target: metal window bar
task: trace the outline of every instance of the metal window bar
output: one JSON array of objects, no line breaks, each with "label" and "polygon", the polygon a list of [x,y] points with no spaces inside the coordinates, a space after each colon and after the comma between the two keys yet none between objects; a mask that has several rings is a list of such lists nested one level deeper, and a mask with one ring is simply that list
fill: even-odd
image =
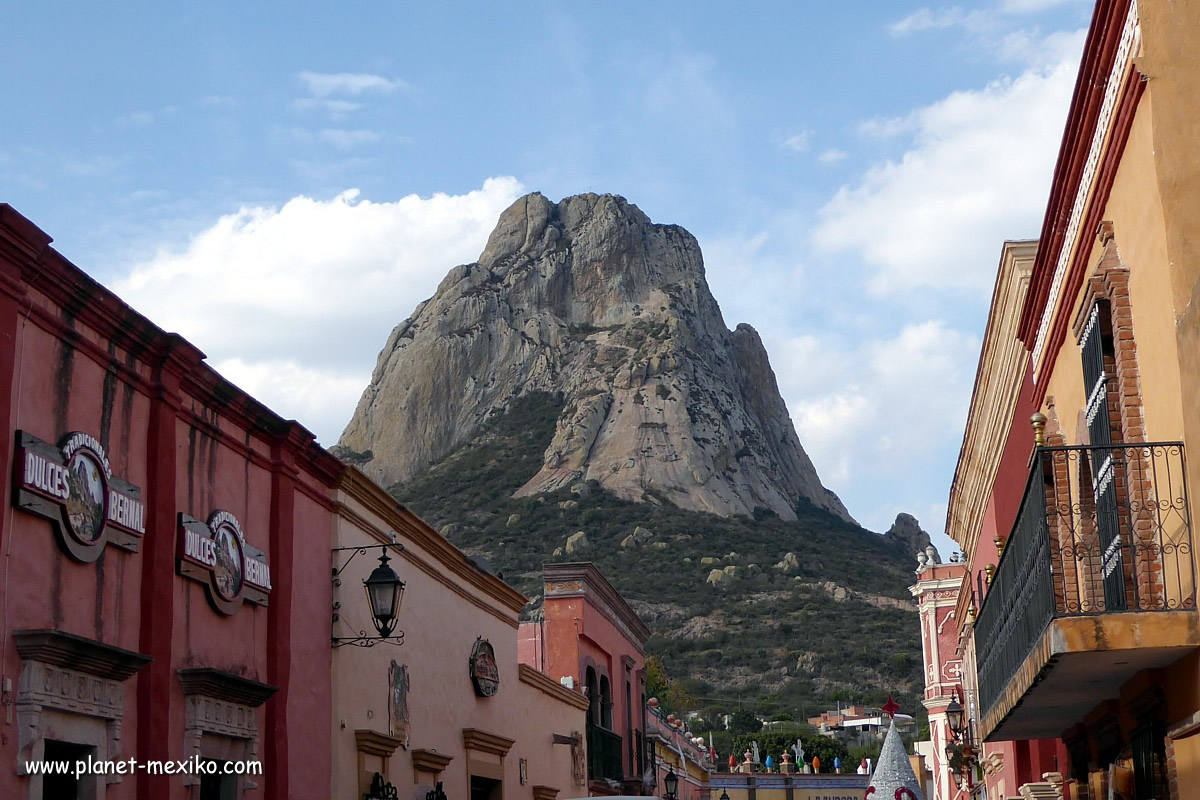
[{"label": "metal window bar", "polygon": [[[1183,443],[1176,442],[1096,446],[1043,447],[1037,450],[1020,511],[977,617],[974,630],[981,708],[989,711],[1054,617],[1133,611],[1167,611],[1196,608],[1196,580],[1192,557],[1192,540]],[[1113,473],[1109,491],[1096,498],[1093,492],[1092,465],[1108,463]]]},{"label": "metal window bar", "polygon": [[1140,725],[1131,732],[1130,741],[1133,759],[1135,792],[1137,798],[1148,800],[1168,800],[1168,785],[1165,767],[1165,748],[1163,727],[1160,723],[1148,722]]},{"label": "metal window bar", "polygon": [[1121,487],[1117,470],[1113,460],[1114,452],[1105,446],[1112,444],[1112,429],[1109,407],[1108,376],[1105,363],[1104,328],[1110,313],[1107,303],[1097,302],[1093,307],[1080,340],[1085,389],[1087,399],[1086,416],[1091,446],[1091,470],[1096,516],[1096,528],[1099,538],[1103,576],[1103,588],[1106,606],[1111,610],[1127,607],[1125,550],[1122,541],[1117,494]]},{"label": "metal window bar", "polygon": [[597,780],[620,780],[624,779],[622,760],[622,737],[614,733],[595,726],[589,726],[587,730],[588,746],[589,778]]}]

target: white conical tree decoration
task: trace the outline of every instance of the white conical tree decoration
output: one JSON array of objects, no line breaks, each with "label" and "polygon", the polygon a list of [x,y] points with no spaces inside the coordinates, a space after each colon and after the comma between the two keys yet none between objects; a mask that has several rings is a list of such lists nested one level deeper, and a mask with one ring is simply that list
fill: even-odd
[{"label": "white conical tree decoration", "polygon": [[[866,800],[926,800],[920,784],[912,768],[893,718],[880,753],[878,762],[865,795]],[[889,705],[894,707],[889,698]]]}]

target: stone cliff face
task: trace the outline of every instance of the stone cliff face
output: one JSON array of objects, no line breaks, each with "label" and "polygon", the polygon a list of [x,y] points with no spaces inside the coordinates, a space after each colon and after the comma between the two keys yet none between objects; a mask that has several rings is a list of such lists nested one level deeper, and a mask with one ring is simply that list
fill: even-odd
[{"label": "stone cliff face", "polygon": [[452,268],[435,293],[389,335],[368,386],[335,451],[387,486],[410,479],[475,437],[489,417],[531,390],[563,394],[564,405],[541,468],[516,493],[527,496],[593,480],[625,499],[661,502],[727,516],[768,509],[790,520],[800,498],[850,519],[839,499],[822,486],[796,435],[758,333],[743,323],[730,333],[708,288],[697,240],[679,226],[653,224],[637,207],[616,196],[579,195],[554,204],[538,193],[521,198],[502,214],[478,262]]},{"label": "stone cliff face", "polygon": [[941,556],[933,546],[929,534],[921,528],[918,520],[910,514],[900,512],[888,531],[883,534],[885,540],[890,541],[911,555],[924,554],[928,553],[937,563],[941,563]]}]

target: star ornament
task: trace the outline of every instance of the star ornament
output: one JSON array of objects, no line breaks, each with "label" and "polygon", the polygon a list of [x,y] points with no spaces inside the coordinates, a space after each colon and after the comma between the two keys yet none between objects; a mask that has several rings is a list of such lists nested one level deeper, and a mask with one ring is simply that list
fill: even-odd
[{"label": "star ornament", "polygon": [[894,701],[893,697],[889,694],[887,703],[882,706],[882,711],[888,714],[893,719],[898,711],[900,710],[900,706]]}]

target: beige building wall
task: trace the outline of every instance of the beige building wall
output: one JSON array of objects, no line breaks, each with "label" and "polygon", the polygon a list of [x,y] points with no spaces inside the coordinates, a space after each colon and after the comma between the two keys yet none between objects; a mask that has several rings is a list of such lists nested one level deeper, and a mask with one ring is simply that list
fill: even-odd
[{"label": "beige building wall", "polygon": [[[403,646],[380,644],[370,648],[344,646],[333,649],[333,797],[362,796],[375,772],[397,787],[400,799],[422,800],[438,780],[449,798],[470,798],[470,774],[502,780],[502,789],[492,794],[492,800],[547,800],[584,795],[586,756],[582,734],[575,747],[565,741],[584,731],[587,700],[517,661],[518,614],[526,599],[499,579],[477,568],[458,550],[358,472],[349,468],[338,487],[335,548],[390,543],[390,531],[404,550],[390,553],[393,567],[406,585],[397,628],[405,633]],[[333,595],[340,606],[333,636],[353,636],[359,629],[375,634],[362,582],[378,564],[378,549],[356,556],[342,574]],[[477,697],[469,673],[469,661],[478,636],[494,647],[500,682],[494,697]],[[392,664],[407,667],[407,723],[393,707]],[[353,551],[334,553],[334,568],[345,562]]]},{"label": "beige building wall", "polygon": [[[1182,440],[1184,433],[1179,352],[1176,337],[1164,218],[1154,166],[1152,118],[1153,93],[1147,92],[1140,102],[1103,217],[1112,227],[1122,266],[1129,270],[1129,291],[1146,427],[1147,441]],[[1067,443],[1081,443],[1082,414],[1086,404],[1080,349],[1073,335],[1068,335],[1055,359],[1052,373],[1047,378],[1046,404],[1053,413],[1048,432],[1052,432],[1055,418]],[[1089,248],[1089,276],[1098,274],[1104,247],[1099,238],[1090,234],[1080,238],[1079,246]],[[1083,288],[1069,301],[1069,317],[1074,320],[1081,313],[1086,291],[1086,279]]]},{"label": "beige building wall", "polygon": [[[1200,4],[1150,0],[1137,0],[1132,13],[1137,25],[1130,80],[1139,81],[1140,95],[1133,110],[1128,135],[1120,151],[1109,144],[1101,162],[1117,160],[1113,182],[1100,216],[1110,227],[1121,265],[1128,270],[1130,307],[1145,431],[1131,441],[1185,441],[1193,536],[1200,475],[1200,308],[1200,107]],[[1194,653],[1151,676],[1139,675],[1121,688],[1121,724],[1126,729],[1135,722],[1126,705],[1149,682],[1164,686],[1168,772],[1173,797],[1187,797],[1200,779],[1200,659]],[[1069,445],[1086,441],[1080,416],[1085,404],[1080,353],[1074,334],[1069,334],[1052,361],[1044,356],[1035,367],[1039,388],[1045,391],[1044,411],[1052,418],[1047,432],[1060,432]],[[1078,320],[1087,291],[1087,278],[1099,272],[1105,247],[1095,230],[1080,230],[1070,247],[1086,249],[1088,274],[1079,293],[1061,298],[1057,315]],[[1200,555],[1192,547],[1193,570],[1200,574]]]}]

